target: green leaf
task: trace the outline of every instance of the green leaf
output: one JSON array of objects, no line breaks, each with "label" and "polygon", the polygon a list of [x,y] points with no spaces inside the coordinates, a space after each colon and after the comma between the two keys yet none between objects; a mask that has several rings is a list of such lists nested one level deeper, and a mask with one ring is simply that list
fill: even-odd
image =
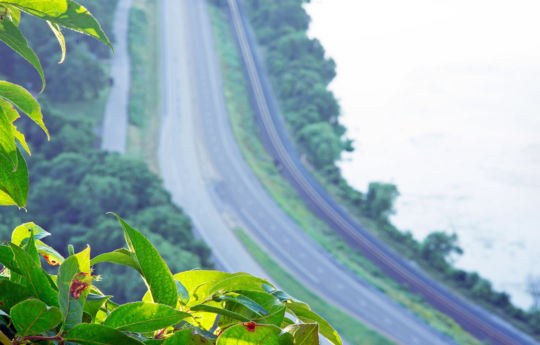
[{"label": "green leaf", "polygon": [[66,341],[73,342],[85,345],[142,345],[143,343],[133,338],[128,336],[120,331],[107,326],[96,324],[80,324],[71,329],[65,339]]},{"label": "green leaf", "polygon": [[8,280],[0,280],[0,308],[4,310],[8,310],[18,303],[32,296],[30,294],[25,286],[16,283]]},{"label": "green leaf", "polygon": [[64,257],[54,249],[48,245],[39,240],[37,241],[36,242],[36,246],[39,253],[44,256],[44,257],[50,265],[57,265],[61,264],[64,260]]},{"label": "green leaf", "polygon": [[32,295],[40,299],[48,305],[53,306],[58,306],[57,294],[51,285],[47,273],[39,266],[34,263],[31,256],[19,247],[10,243],[9,245],[14,255],[15,260],[20,271],[24,279],[25,284]]},{"label": "green leaf", "polygon": [[60,267],[57,279],[58,293],[58,301],[63,317],[65,329],[69,329],[82,322],[82,316],[84,307],[82,301],[78,299],[73,298],[70,293],[70,290],[72,283],[80,273],[79,264],[77,258],[74,256],[70,256],[64,261]]},{"label": "green leaf", "polygon": [[[23,1],[11,0],[10,3],[15,2],[19,4],[14,4],[23,11],[33,15],[78,32],[92,36],[106,44],[113,50],[113,46],[97,21],[87,9],[76,2],[71,0],[62,0],[60,5],[58,0],[52,0],[56,3],[52,6],[43,5],[39,7],[33,3],[39,3],[44,1]],[[67,8],[63,6],[67,3]],[[26,4],[20,4],[26,2]]]},{"label": "green leaf", "polygon": [[213,313],[229,317],[238,320],[245,322],[250,321],[250,319],[241,314],[225,309],[209,305],[203,304],[199,304],[194,306],[193,306],[189,309],[192,311],[202,312]]},{"label": "green leaf", "polygon": [[0,332],[0,343],[3,345],[13,345],[13,344],[7,336],[1,331]]},{"label": "green leaf", "polygon": [[31,155],[31,153],[27,143],[24,136],[21,132],[20,133],[14,123],[14,121],[20,117],[17,111],[12,104],[0,98],[0,116],[5,116],[10,123],[12,132],[11,139],[16,139],[23,147],[28,154]]},{"label": "green leaf", "polygon": [[279,345],[294,345],[294,337],[289,333],[284,333],[279,336]]},{"label": "green leaf", "polygon": [[287,309],[295,315],[302,321],[306,323],[317,323],[319,326],[319,330],[322,335],[335,345],[343,345],[340,337],[333,327],[325,320],[317,314],[308,309],[307,304],[295,302],[288,302],[287,305]]},{"label": "green leaf", "polygon": [[185,287],[179,280],[175,279],[176,287],[177,287],[177,291],[180,301],[180,302],[182,305],[186,305],[189,301],[190,298],[189,293]]},{"label": "green leaf", "polygon": [[186,345],[191,344],[192,334],[192,330],[190,329],[184,329],[173,334],[173,335],[166,339],[163,345]]},{"label": "green leaf", "polygon": [[264,315],[268,313],[261,305],[249,298],[245,296],[237,294],[231,294],[227,295],[219,296],[213,299],[220,302],[225,301],[235,303],[241,305],[250,310],[254,313],[258,315]]},{"label": "green leaf", "polygon": [[[16,171],[18,164],[18,158],[16,150],[17,149],[15,141],[15,137],[13,131],[13,125],[11,120],[10,122],[10,115],[5,112],[4,108],[0,102],[0,155],[3,155],[11,163],[12,171]],[[8,103],[6,102],[0,101],[3,103]]]},{"label": "green leaf", "polygon": [[63,13],[67,10],[67,0],[49,0],[45,1],[35,0],[6,0],[2,2],[11,4],[18,7],[25,11],[34,11],[43,13],[48,15],[55,16],[61,15]]},{"label": "green leaf", "polygon": [[110,327],[123,331],[138,332],[149,332],[168,327],[178,323],[182,320],[191,316],[191,314],[177,310],[167,305],[148,302],[135,302],[122,305],[115,309],[105,320],[103,324]]},{"label": "green leaf", "polygon": [[134,229],[119,217],[117,216],[124,229],[124,234],[129,250],[134,253],[136,261],[141,269],[144,280],[150,291],[153,302],[164,304],[175,307],[178,299],[176,283],[168,267],[157,251],[153,246],[141,233]]},{"label": "green leaf", "polygon": [[47,135],[48,138],[50,138],[48,131],[43,121],[43,117],[39,103],[35,99],[28,91],[21,86],[4,81],[0,81],[0,97],[10,102],[18,108],[40,126]]},{"label": "green leaf", "polygon": [[28,242],[27,243],[24,247],[25,252],[29,254],[32,258],[32,259],[37,266],[41,266],[39,255],[35,244],[35,240],[33,235],[31,235]]},{"label": "green leaf", "polygon": [[63,63],[65,59],[66,53],[66,48],[65,39],[61,31],[61,29],[59,25],[50,21],[46,21],[49,26],[51,30],[57,39],[59,43],[61,50],[61,58],[59,62],[59,64]]},{"label": "green leaf", "polygon": [[224,330],[222,334],[218,337],[216,345],[235,345],[239,344],[239,339],[241,339],[241,344],[246,345],[279,345],[278,337],[280,333],[280,329],[278,327],[271,325],[256,325],[252,326],[248,325],[235,325]]},{"label": "green leaf", "polygon": [[11,168],[11,162],[4,155],[0,155],[0,205],[15,205],[22,208],[26,205],[28,190],[28,172],[25,160],[18,149],[16,150],[18,165],[17,171],[13,171]]},{"label": "green leaf", "polygon": [[264,323],[268,323],[273,324],[279,327],[282,323],[284,318],[285,312],[285,306],[274,296],[270,294],[261,292],[253,291],[249,291],[239,290],[238,293],[254,301],[263,307],[269,312],[265,315],[256,319],[257,322]]},{"label": "green leaf", "polygon": [[314,323],[308,324],[296,324],[288,326],[283,331],[292,335],[294,340],[294,345],[319,345],[318,324]]},{"label": "green leaf", "polygon": [[29,239],[33,230],[34,239],[39,240],[45,238],[51,234],[39,226],[32,222],[28,222],[20,225],[15,228],[12,233],[11,240],[12,243],[18,246],[22,245],[24,240]]},{"label": "green leaf", "polygon": [[41,91],[43,91],[45,87],[45,79],[42,67],[38,57],[32,49],[28,46],[28,42],[21,32],[17,26],[18,25],[10,20],[3,19],[5,20],[0,20],[0,40],[2,41],[26,60],[34,67],[39,74],[41,78],[42,82],[42,87]]},{"label": "green leaf", "polygon": [[188,292],[191,300],[187,304],[188,306],[198,304],[209,298],[209,290],[217,283],[231,276],[231,273],[209,270],[192,270],[175,274],[174,278],[182,283]]},{"label": "green leaf", "polygon": [[19,9],[11,5],[4,4],[3,6],[5,6],[8,10],[8,16],[15,25],[18,26],[20,22],[21,12]]},{"label": "green leaf", "polygon": [[22,274],[22,273],[19,269],[15,260],[13,252],[10,247],[2,245],[0,245],[0,263],[12,271],[16,272],[17,273]]},{"label": "green leaf", "polygon": [[193,329],[185,329],[179,331],[175,333],[171,336],[166,339],[163,345],[204,345],[213,344],[209,340],[198,334],[193,334]]},{"label": "green leaf", "polygon": [[247,273],[236,273],[218,282],[212,286],[209,290],[209,295],[219,292],[224,293],[242,289],[243,290],[264,291],[263,284],[270,284],[264,279],[259,278]]},{"label": "green leaf", "polygon": [[91,266],[104,262],[108,262],[123,265],[128,266],[133,268],[142,274],[141,269],[137,262],[133,258],[131,255],[126,253],[117,251],[112,251],[114,252],[105,253],[97,256],[90,261]]},{"label": "green leaf", "polygon": [[83,311],[91,316],[92,322],[94,322],[96,318],[96,316],[99,310],[112,296],[108,296],[100,295],[92,293],[89,293],[86,300]]},{"label": "green leaf", "polygon": [[35,299],[28,299],[12,307],[10,313],[11,318],[15,328],[19,334],[23,337],[42,333],[56,327],[61,322],[62,316],[58,308],[56,307],[49,307],[42,301]]}]

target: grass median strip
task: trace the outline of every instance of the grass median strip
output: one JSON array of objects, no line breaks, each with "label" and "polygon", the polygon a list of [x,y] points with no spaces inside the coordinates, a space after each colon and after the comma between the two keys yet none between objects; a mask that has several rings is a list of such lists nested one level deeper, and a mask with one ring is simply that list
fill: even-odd
[{"label": "grass median strip", "polygon": [[478,340],[464,330],[450,318],[429,305],[420,297],[411,293],[396,283],[368,260],[360,253],[354,250],[324,222],[314,215],[280,174],[259,138],[258,130],[249,98],[249,92],[243,72],[242,62],[224,10],[211,4],[210,9],[213,28],[222,69],[224,94],[227,102],[227,106],[234,134],[243,154],[245,160],[267,191],[276,202],[301,228],[326,249],[339,261],[362,278],[384,292],[390,297],[416,314],[434,328],[451,337],[459,344],[468,345],[477,345],[481,344]]},{"label": "grass median strip", "polygon": [[131,67],[130,71],[131,83],[128,108],[129,114],[128,140],[127,151],[128,155],[148,162],[150,169],[158,173],[157,149],[158,145],[160,120],[160,101],[159,58],[160,51],[159,28],[159,1],[149,0],[135,0],[130,11],[128,41]]}]

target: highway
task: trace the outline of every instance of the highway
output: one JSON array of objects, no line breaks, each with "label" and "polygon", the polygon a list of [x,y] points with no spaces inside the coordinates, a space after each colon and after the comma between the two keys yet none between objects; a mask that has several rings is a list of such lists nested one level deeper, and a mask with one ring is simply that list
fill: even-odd
[{"label": "highway", "polygon": [[358,223],[331,197],[302,164],[284,128],[283,121],[259,56],[255,38],[239,2],[235,0],[228,0],[230,14],[237,40],[243,57],[246,74],[250,83],[252,95],[252,101],[257,114],[265,145],[275,159],[282,167],[282,173],[315,213],[323,219],[352,245],[359,249],[370,259],[396,280],[406,285],[413,291],[422,294],[431,304],[452,317],[466,329],[479,338],[498,345],[537,344],[533,339],[497,317],[482,309],[467,302],[430,278],[418,269],[412,266],[383,244]]},{"label": "highway", "polygon": [[247,166],[237,145],[231,129],[223,93],[219,63],[215,50],[206,0],[162,0],[162,111],[160,142],[158,154],[163,181],[175,201],[187,211],[201,236],[212,249],[222,267],[230,271],[245,271],[263,277],[268,276],[248,254],[230,230],[236,225],[246,229],[261,246],[286,269],[313,291],[400,344],[413,345],[425,345],[454,344],[448,337],[432,329],[424,322],[380,292],[361,281],[346,269],[310,238],[276,205]]}]

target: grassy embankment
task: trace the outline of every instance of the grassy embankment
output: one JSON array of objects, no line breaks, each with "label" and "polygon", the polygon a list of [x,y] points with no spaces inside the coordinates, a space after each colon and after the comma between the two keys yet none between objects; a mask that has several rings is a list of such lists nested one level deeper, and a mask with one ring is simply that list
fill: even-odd
[{"label": "grassy embankment", "polygon": [[361,277],[416,314],[427,322],[433,327],[448,335],[460,344],[481,344],[478,340],[465,331],[455,322],[429,305],[418,296],[413,294],[393,281],[362,255],[352,249],[325,223],[313,214],[279,173],[261,142],[258,136],[258,131],[249,99],[247,86],[244,76],[240,58],[225,12],[214,6],[210,6],[215,35],[223,73],[224,90],[228,109],[234,133],[246,160],[255,174],[272,197],[299,226],[324,247],[338,260]]},{"label": "grassy embankment", "polygon": [[259,245],[248,236],[244,230],[236,227],[235,232],[245,247],[256,260],[277,284],[292,296],[304,302],[308,303],[313,310],[321,315],[335,327],[340,335],[352,344],[386,345],[395,344],[394,342],[376,332],[327,302],[301,284],[289,273],[276,262],[265,252],[261,249]]},{"label": "grassy embankment", "polygon": [[152,171],[158,172],[159,168],[157,154],[160,121],[160,87],[159,58],[160,54],[159,25],[159,1],[149,0],[134,0],[129,19],[129,30],[128,37],[131,68],[131,85],[129,99],[129,120],[127,154],[147,162]]}]

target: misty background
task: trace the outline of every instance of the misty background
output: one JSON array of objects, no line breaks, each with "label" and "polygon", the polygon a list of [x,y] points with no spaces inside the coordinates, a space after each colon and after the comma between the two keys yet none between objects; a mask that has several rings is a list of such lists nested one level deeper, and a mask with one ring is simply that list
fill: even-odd
[{"label": "misty background", "polygon": [[330,87],[339,99],[343,114],[341,121],[348,129],[347,135],[355,141],[355,152],[346,155],[340,165],[344,175],[355,188],[366,190],[370,181],[393,182],[401,192],[392,221],[401,229],[410,231],[420,240],[435,229],[457,233],[465,253],[456,260],[456,266],[479,272],[494,283],[494,288],[509,292],[515,304],[528,308],[532,302],[526,290],[527,276],[540,274],[540,146],[540,99],[538,95],[540,79],[539,2],[532,0],[500,1],[475,0],[441,1],[415,0],[406,2],[396,1],[313,0],[306,8],[312,18],[310,35],[320,39],[327,52],[337,63],[337,77]]}]

